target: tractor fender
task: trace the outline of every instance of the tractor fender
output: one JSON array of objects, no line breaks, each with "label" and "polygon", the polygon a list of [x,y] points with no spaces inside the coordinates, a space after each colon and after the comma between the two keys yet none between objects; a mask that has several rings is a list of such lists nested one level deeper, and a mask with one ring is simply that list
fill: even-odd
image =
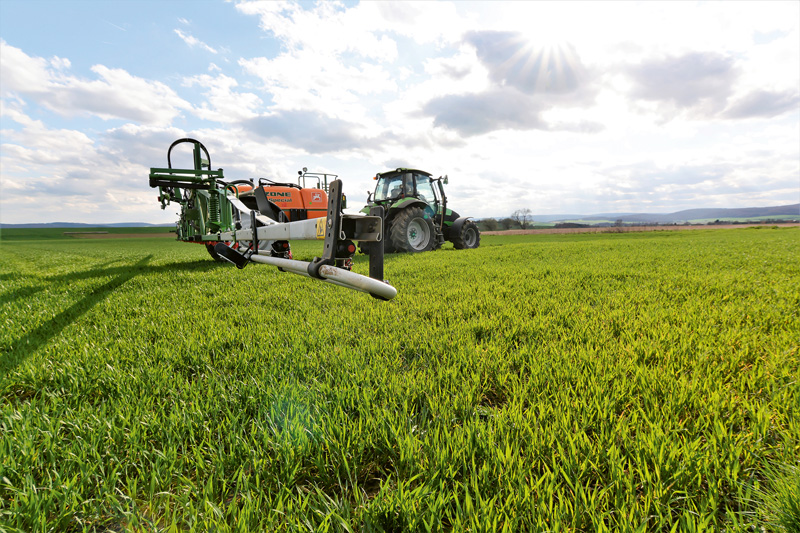
[{"label": "tractor fender", "polygon": [[[385,213],[394,212],[411,207],[418,206],[433,216],[433,211],[427,203],[415,198],[404,198],[384,207]],[[359,212],[364,214],[368,214],[373,204],[371,204],[363,207]]]},{"label": "tractor fender", "polygon": [[419,207],[429,212],[433,212],[428,205],[428,204],[416,198],[411,197],[407,198],[404,198],[398,201],[391,205],[390,209],[405,209],[411,207]]},{"label": "tractor fender", "polygon": [[405,198],[393,204],[390,208],[386,210],[386,220],[389,221],[393,220],[399,213],[404,211],[409,208],[418,207],[424,211],[427,216],[432,220],[434,220],[435,214],[432,208],[427,203],[415,198]]}]

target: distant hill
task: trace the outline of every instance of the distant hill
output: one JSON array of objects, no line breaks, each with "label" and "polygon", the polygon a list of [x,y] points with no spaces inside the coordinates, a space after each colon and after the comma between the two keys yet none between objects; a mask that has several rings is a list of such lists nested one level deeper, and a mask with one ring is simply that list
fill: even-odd
[{"label": "distant hill", "polygon": [[531,218],[536,222],[544,222],[548,223],[566,221],[593,224],[605,221],[613,221],[620,220],[624,223],[641,224],[645,223],[662,224],[682,223],[701,220],[709,220],[744,219],[751,218],[755,220],[766,217],[795,217],[800,220],[800,204],[792,204],[790,205],[748,208],[713,208],[684,210],[672,213],[607,213],[588,215],[535,215]]},{"label": "distant hill", "polygon": [[117,227],[172,227],[175,223],[167,224],[154,224],[134,222],[107,224],[92,224],[82,223],[60,222],[54,222],[52,223],[39,223],[5,224],[0,224],[0,228],[17,228],[21,229],[40,228],[78,228]]}]

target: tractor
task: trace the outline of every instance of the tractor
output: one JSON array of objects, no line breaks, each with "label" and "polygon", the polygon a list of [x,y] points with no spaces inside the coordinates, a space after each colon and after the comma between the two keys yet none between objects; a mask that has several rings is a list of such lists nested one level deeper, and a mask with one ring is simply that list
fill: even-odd
[{"label": "tractor", "polygon": [[[368,193],[368,205],[360,211],[367,214],[374,206],[383,206],[385,235],[384,248],[385,253],[400,252],[416,253],[440,248],[445,241],[451,241],[456,249],[478,248],[480,241],[480,232],[476,224],[467,217],[462,217],[447,207],[447,198],[442,184],[448,184],[448,177],[433,178],[431,174],[422,170],[406,168],[397,169],[377,174],[374,178],[377,182],[374,193]],[[360,252],[367,254],[372,243],[361,242]]]}]

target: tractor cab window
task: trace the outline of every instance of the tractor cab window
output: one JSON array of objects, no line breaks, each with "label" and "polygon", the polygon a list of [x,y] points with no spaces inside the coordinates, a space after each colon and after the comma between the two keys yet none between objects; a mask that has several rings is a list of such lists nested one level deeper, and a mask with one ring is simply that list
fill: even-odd
[{"label": "tractor cab window", "polygon": [[422,174],[416,174],[416,184],[417,196],[428,204],[432,206],[436,203],[436,196],[431,181],[430,177]]},{"label": "tractor cab window", "polygon": [[[374,201],[380,201],[390,199],[397,199],[404,195],[413,193],[413,184],[410,172],[405,174],[398,174],[391,176],[379,178],[375,192]],[[408,182],[410,185],[406,185]]]}]

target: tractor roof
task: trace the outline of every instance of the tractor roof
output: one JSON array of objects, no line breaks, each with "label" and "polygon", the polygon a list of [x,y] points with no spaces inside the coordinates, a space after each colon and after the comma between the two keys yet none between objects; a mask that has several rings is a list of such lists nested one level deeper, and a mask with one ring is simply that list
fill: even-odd
[{"label": "tractor roof", "polygon": [[409,168],[403,168],[401,167],[394,170],[386,171],[378,174],[377,177],[408,172],[413,172],[422,174],[428,176],[432,176],[432,174],[428,172],[422,170]]}]

